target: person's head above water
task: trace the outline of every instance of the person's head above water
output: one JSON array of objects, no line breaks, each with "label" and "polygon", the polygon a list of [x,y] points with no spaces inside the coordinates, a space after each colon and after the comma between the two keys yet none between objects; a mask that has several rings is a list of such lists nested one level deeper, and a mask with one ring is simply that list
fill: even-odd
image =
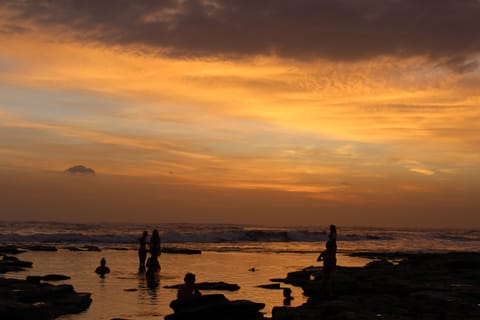
[{"label": "person's head above water", "polygon": [[106,264],[106,260],[103,256],[102,259],[100,261],[101,266],[105,266]]}]

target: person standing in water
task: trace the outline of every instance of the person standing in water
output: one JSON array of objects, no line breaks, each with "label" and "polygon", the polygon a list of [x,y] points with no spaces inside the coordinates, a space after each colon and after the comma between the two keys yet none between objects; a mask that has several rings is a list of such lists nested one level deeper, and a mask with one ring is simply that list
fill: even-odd
[{"label": "person standing in water", "polygon": [[146,268],[145,264],[147,255],[148,231],[144,231],[139,241],[138,258],[139,256],[139,272],[145,272]]},{"label": "person standing in water", "polygon": [[158,230],[154,229],[152,233],[152,235],[150,239],[150,252],[152,261],[152,265],[156,263],[159,267],[160,270],[160,266],[158,262],[158,257],[160,256],[161,252],[161,242]]}]

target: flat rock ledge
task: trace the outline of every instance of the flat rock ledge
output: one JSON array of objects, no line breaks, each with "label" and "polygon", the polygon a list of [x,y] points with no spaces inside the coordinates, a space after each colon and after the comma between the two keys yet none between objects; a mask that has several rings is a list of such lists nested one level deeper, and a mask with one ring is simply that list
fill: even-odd
[{"label": "flat rock ledge", "polygon": [[23,261],[14,256],[10,256],[4,255],[0,261],[0,274],[3,274],[9,272],[13,272],[24,271],[26,267],[27,268],[31,268],[32,266],[32,262],[24,261]]},{"label": "flat rock ledge", "polygon": [[[240,288],[241,287],[236,284],[232,284],[221,281],[219,282],[202,282],[198,283],[195,285],[197,289],[202,290],[207,290],[226,291],[236,291],[240,289]],[[177,289],[184,285],[185,284],[175,284],[177,285],[165,286],[164,287],[164,288],[171,289]]]},{"label": "flat rock ledge", "polygon": [[82,312],[88,308],[92,301],[89,293],[79,293],[75,292],[73,286],[65,284],[59,285],[53,285],[46,283],[39,283],[16,279],[4,278],[0,278],[0,319],[17,320],[50,320],[62,315]]},{"label": "flat rock ledge", "polygon": [[302,287],[305,295],[309,297],[308,302],[298,307],[273,307],[272,320],[349,319],[382,319],[395,320],[418,319],[426,320],[455,319],[480,319],[480,253],[411,254],[396,254],[375,254],[376,260],[361,268],[338,267],[335,274],[335,286],[333,294],[329,295],[322,288],[322,269],[318,267],[310,267],[300,271],[291,273],[281,281]]},{"label": "flat rock ledge", "polygon": [[259,311],[266,306],[262,303],[257,303],[246,300],[235,300],[231,301],[221,294],[212,294],[208,295],[204,295],[181,301],[175,300],[170,303],[170,307],[174,310],[174,314],[167,315],[164,320],[190,320],[194,319],[219,320],[229,319],[230,320],[251,320],[264,319],[263,313]]}]

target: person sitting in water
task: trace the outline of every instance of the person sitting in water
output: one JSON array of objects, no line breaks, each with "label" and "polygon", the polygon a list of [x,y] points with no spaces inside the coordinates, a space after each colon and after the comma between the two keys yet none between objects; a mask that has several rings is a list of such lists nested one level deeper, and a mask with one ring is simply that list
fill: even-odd
[{"label": "person sitting in water", "polygon": [[106,274],[110,272],[110,270],[106,265],[106,261],[104,257],[103,257],[100,262],[100,266],[97,267],[95,271],[95,273],[99,274],[101,278],[102,276],[102,279],[105,275]]},{"label": "person sitting in water", "polygon": [[180,287],[177,292],[177,299],[180,300],[184,300],[192,297],[201,296],[201,292],[196,288],[195,281],[195,275],[192,273],[187,273],[184,278],[184,280],[185,284]]}]

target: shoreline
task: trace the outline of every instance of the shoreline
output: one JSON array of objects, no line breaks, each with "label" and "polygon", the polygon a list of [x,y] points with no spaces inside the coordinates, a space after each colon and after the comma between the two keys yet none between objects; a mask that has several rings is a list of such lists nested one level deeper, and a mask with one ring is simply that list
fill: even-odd
[{"label": "shoreline", "polygon": [[[242,286],[242,290],[234,295],[226,294],[231,299],[248,299],[256,303],[264,303],[268,300],[261,297],[281,297],[282,292],[266,291],[278,289],[289,286],[295,288],[292,306],[281,306],[281,299],[274,303],[270,302],[262,312],[265,319],[271,314],[271,319],[277,320],[298,319],[392,319],[480,319],[480,302],[471,297],[480,297],[480,252],[425,253],[373,252],[357,252],[350,255],[360,258],[370,259],[370,263],[363,267],[341,266],[336,269],[334,294],[328,298],[323,294],[321,288],[322,267],[317,266],[301,267],[305,262],[298,264],[297,268],[287,274],[283,273],[283,278],[270,279],[270,284],[286,283],[279,286],[267,286],[259,291],[266,293],[254,296],[249,294],[251,289]],[[91,276],[94,286],[115,282],[129,295],[143,294],[142,282],[136,290],[130,281],[135,279],[124,280],[125,273],[117,273],[113,278],[97,282],[95,277]],[[96,261],[96,257],[102,254],[96,251],[74,251],[67,254],[73,257],[79,255],[90,261]],[[251,282],[260,287],[266,283],[257,276],[274,275],[261,268],[262,274],[248,272]],[[68,282],[81,286],[79,291],[93,292],[79,282],[77,277]],[[110,251],[116,253],[118,261],[124,261],[122,257],[130,256],[126,251]],[[185,255],[182,261],[204,261],[200,256],[196,258]],[[151,310],[157,313],[159,302],[152,301]],[[40,266],[48,262],[42,258],[36,259],[35,265]],[[228,277],[219,276],[216,280],[230,282]],[[58,256],[56,252],[45,252],[40,255]],[[174,255],[165,255],[166,260],[177,259]],[[94,293],[92,301],[102,304]],[[308,298],[307,302],[300,296],[303,291]],[[161,316],[173,313],[171,308]],[[289,263],[288,257],[284,256],[284,263]],[[200,279],[207,279],[208,271]],[[234,254],[237,260],[244,258]],[[162,283],[162,287],[168,283],[166,279]],[[234,272],[247,272],[240,269]],[[130,299],[124,297],[127,304]],[[136,261],[129,261],[133,266]],[[223,264],[217,261],[220,268]],[[44,271],[50,268],[39,268]],[[164,292],[168,295],[175,294]]]},{"label": "shoreline", "polygon": [[298,307],[281,306],[272,308],[272,320],[349,319],[386,319],[390,320],[415,319],[480,319],[480,252],[423,253],[386,253],[362,252],[354,255],[376,259],[363,267],[338,267],[335,273],[335,288],[333,294],[329,295],[323,290],[321,281],[323,275],[321,267],[308,267],[296,272],[289,273],[283,282],[301,287],[305,295],[309,297],[307,302]]}]

